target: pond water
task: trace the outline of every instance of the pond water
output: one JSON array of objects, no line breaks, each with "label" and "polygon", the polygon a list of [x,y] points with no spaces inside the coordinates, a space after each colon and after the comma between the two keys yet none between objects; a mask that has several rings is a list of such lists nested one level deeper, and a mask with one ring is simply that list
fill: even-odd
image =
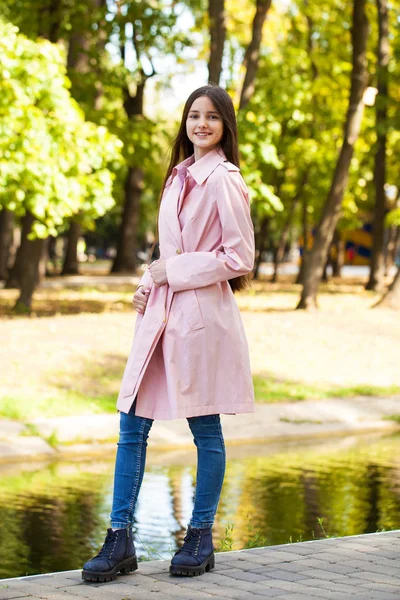
[{"label": "pond water", "polygon": [[[225,481],[214,530],[214,544],[229,549],[303,541],[328,536],[345,536],[400,528],[400,435],[338,438],[323,442],[291,443],[280,445],[228,446],[228,461]],[[0,578],[81,568],[84,561],[91,557],[103,541],[108,522],[112,495],[113,455],[107,460],[96,458],[47,463],[0,466]],[[136,547],[142,560],[170,558],[182,540],[192,510],[195,476],[195,451],[156,452],[149,449],[147,467],[136,514],[135,532]]]}]

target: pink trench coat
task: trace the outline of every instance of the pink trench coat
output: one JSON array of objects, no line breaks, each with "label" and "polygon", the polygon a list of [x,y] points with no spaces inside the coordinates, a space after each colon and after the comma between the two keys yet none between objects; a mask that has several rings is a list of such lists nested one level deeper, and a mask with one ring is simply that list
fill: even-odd
[{"label": "pink trench coat", "polygon": [[194,163],[193,155],[178,165],[167,182],[160,206],[159,223],[160,257],[166,260],[168,284],[157,287],[153,284],[149,269],[145,271],[140,283],[151,289],[145,313],[137,316],[132,347],[123,377],[117,408],[128,413],[137,393],[135,415],[163,420],[220,413],[254,412],[254,395],[247,342],[239,310],[233,293],[227,280],[251,272],[254,261],[254,231],[251,219],[247,189],[238,168],[227,161],[221,151],[213,150]]}]

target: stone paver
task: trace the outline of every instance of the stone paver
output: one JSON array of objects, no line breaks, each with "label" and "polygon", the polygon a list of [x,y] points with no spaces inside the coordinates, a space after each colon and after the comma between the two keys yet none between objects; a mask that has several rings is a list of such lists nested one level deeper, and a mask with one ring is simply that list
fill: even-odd
[{"label": "stone paver", "polygon": [[400,600],[400,530],[389,532],[342,538],[315,541],[217,554],[216,567],[212,572],[196,578],[173,578],[168,574],[169,561],[157,561],[140,563],[138,572],[125,576],[119,576],[116,581],[103,584],[87,584],[82,581],[80,571],[75,571],[10,579],[0,580],[0,600],[153,600],[244,600],[270,598],[282,600],[344,600],[356,598],[360,600]]}]

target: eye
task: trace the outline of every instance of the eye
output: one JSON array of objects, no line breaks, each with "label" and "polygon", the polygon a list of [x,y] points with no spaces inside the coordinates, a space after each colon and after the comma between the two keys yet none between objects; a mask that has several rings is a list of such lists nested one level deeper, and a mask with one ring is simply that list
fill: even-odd
[{"label": "eye", "polygon": [[197,116],[196,114],[192,114],[191,115],[190,114],[188,118],[190,119],[194,119],[198,117]]}]

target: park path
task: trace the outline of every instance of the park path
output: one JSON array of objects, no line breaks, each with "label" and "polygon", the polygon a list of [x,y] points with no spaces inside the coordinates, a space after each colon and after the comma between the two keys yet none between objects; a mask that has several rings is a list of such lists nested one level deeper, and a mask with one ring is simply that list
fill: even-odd
[{"label": "park path", "polygon": [[271,598],[282,600],[346,600],[356,598],[362,600],[400,600],[400,530],[388,532],[322,540],[223,553],[217,554],[215,570],[200,577],[192,578],[171,577],[168,572],[169,561],[139,562],[139,570],[131,575],[118,577],[116,581],[104,584],[86,584],[82,582],[80,571],[75,571],[14,579],[0,580],[0,600],[153,600],[239,600]]}]

